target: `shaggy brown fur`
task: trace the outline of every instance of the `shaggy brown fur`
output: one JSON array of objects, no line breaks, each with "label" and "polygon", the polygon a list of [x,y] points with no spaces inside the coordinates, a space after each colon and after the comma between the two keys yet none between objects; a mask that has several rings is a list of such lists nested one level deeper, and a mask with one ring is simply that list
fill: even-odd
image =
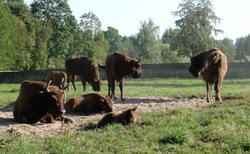
[{"label": "shaggy brown fur", "polygon": [[[45,82],[48,83],[51,81],[52,81],[51,84],[52,85],[58,86],[60,89],[65,89],[68,85],[66,81],[67,81],[67,74],[65,72],[61,71],[50,71],[48,74],[46,79]],[[64,91],[63,94],[63,98],[64,98],[63,102],[65,103],[66,99],[66,91]]]},{"label": "shaggy brown fur", "polygon": [[26,81],[21,82],[20,93],[15,103],[13,113],[15,120],[20,123],[35,123],[39,121],[44,122],[53,122],[58,119],[62,120],[66,122],[72,122],[71,120],[63,117],[65,110],[63,106],[63,97],[62,90],[61,90],[56,86],[50,86],[50,83],[46,84],[45,82],[40,82],[30,81],[26,80]]},{"label": "shaggy brown fur", "polygon": [[75,90],[77,90],[75,84],[76,76],[79,75],[81,79],[83,85],[83,89],[85,92],[86,88],[86,82],[90,83],[94,91],[101,91],[102,81],[99,76],[99,71],[97,65],[91,58],[85,57],[73,57],[68,59],[67,59],[65,63],[66,71],[68,78],[67,82],[69,83],[70,78],[71,76],[71,81]]},{"label": "shaggy brown fur", "polygon": [[[123,91],[124,81],[125,76],[130,75],[131,75],[132,78],[138,78],[142,77],[142,71],[140,62],[140,58],[139,60],[133,59],[119,52],[114,52],[107,57],[105,66],[102,66],[98,65],[102,68],[105,68],[105,71],[107,75],[108,81],[108,88],[109,86],[108,96],[110,96],[113,100],[113,98],[116,99],[115,94],[115,81],[119,82],[119,86],[121,94],[121,100],[124,101]],[[110,91],[111,89],[111,93],[110,95]]]},{"label": "shaggy brown fur", "polygon": [[210,102],[212,98],[211,91],[213,82],[214,84],[215,82],[215,86],[214,88],[216,92],[216,95],[215,100],[217,101],[221,101],[220,90],[225,75],[227,71],[227,59],[226,55],[221,52],[218,48],[212,48],[212,49],[204,51],[198,54],[191,57],[191,65],[189,69],[189,71],[194,75],[192,76],[197,77],[201,74],[206,82],[207,88],[207,102]]},{"label": "shaggy brown fur", "polygon": [[99,122],[97,126],[99,128],[100,128],[106,125],[114,123],[121,123],[123,125],[132,123],[136,124],[140,124],[141,120],[141,118],[139,112],[137,110],[138,107],[136,105],[136,107],[125,110],[118,111],[116,112],[112,112],[105,115]]},{"label": "shaggy brown fur", "polygon": [[110,98],[108,97],[106,97],[106,98],[100,95],[95,93],[90,93],[92,94],[87,94],[77,98],[72,98],[69,100],[68,100],[64,106],[66,110],[67,113],[85,114],[96,113],[103,113],[112,112],[113,108],[112,109],[112,104],[113,104]]}]

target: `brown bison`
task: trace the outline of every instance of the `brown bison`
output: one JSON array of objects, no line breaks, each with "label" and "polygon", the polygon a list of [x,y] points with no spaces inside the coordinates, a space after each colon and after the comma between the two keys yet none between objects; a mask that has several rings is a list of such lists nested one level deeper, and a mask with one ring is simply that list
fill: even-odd
[{"label": "brown bison", "polygon": [[48,83],[52,80],[51,85],[53,85],[57,86],[62,89],[64,89],[67,85],[67,74],[65,72],[61,71],[50,71],[48,74],[46,79],[45,82]]},{"label": "brown bison", "polygon": [[113,104],[110,98],[108,97],[106,97],[106,98],[100,95],[95,93],[90,93],[92,94],[87,94],[77,98],[72,98],[67,101],[64,106],[66,110],[67,113],[85,114],[96,113],[105,113],[112,112],[113,108],[112,109],[112,104]]},{"label": "brown bison", "polygon": [[[46,79],[45,82],[48,83],[51,81],[52,81],[51,84],[52,85],[58,86],[60,89],[64,89],[68,84],[67,83],[67,74],[65,72],[61,71],[50,71],[48,74]],[[63,98],[64,98],[63,102],[65,103],[66,99],[66,93],[64,90],[63,94]]]},{"label": "brown bison", "polygon": [[83,85],[83,89],[85,92],[86,88],[86,82],[90,83],[94,91],[101,91],[102,81],[99,76],[99,72],[98,68],[96,64],[91,58],[85,57],[73,57],[68,59],[67,59],[65,63],[66,71],[68,78],[67,82],[69,83],[70,78],[71,76],[71,81],[76,92],[76,89],[77,91],[75,84],[76,76],[79,75],[81,79]]},{"label": "brown bison", "polygon": [[[99,64],[100,67],[105,69],[106,75],[107,73],[109,91],[108,92],[108,96],[110,96],[113,100],[113,98],[116,99],[115,96],[115,81],[119,82],[119,86],[121,94],[121,100],[123,101],[125,100],[123,95],[124,77],[128,75],[131,75],[132,78],[138,78],[142,77],[142,71],[140,62],[140,58],[139,60],[133,59],[119,52],[114,52],[107,57],[105,66],[100,66]],[[111,91],[111,96],[110,93],[110,89]]]},{"label": "brown bison", "polygon": [[61,90],[56,86],[50,85],[51,81],[48,84],[44,82],[40,82],[30,81],[26,80],[21,83],[20,92],[18,97],[15,103],[13,113],[15,120],[20,123],[35,123],[39,121],[42,122],[54,122],[54,120],[60,120],[66,122],[72,122],[70,119],[62,117],[65,112],[65,110],[63,104],[63,92],[65,89]]},{"label": "brown bison", "polygon": [[141,120],[141,118],[139,112],[137,110],[138,107],[136,105],[136,107],[128,109],[115,112],[112,112],[105,115],[99,122],[97,126],[99,128],[100,128],[106,125],[114,123],[121,123],[123,125],[132,123],[136,124],[140,124]]},{"label": "brown bison", "polygon": [[215,82],[215,87],[216,95],[215,100],[217,101],[221,101],[220,90],[224,77],[227,71],[227,57],[217,48],[211,48],[213,49],[203,51],[197,55],[191,56],[191,65],[189,69],[190,72],[192,73],[194,77],[198,77],[201,74],[206,83],[207,87],[207,102],[210,102],[212,98],[211,91],[213,82],[214,84]]}]

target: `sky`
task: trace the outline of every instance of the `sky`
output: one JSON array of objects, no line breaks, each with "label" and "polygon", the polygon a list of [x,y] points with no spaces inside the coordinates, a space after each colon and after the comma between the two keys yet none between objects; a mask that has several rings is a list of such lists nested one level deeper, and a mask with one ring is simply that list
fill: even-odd
[{"label": "sky", "polygon": [[[178,20],[178,17],[173,16],[172,11],[179,11],[178,7],[182,0],[68,0],[68,3],[76,19],[80,22],[80,16],[91,11],[98,17],[101,22],[102,26],[101,30],[106,30],[110,26],[118,29],[120,35],[125,36],[129,36],[134,35],[138,33],[141,26],[141,21],[147,21],[151,18],[156,26],[160,26],[160,38],[165,30],[169,28],[175,28],[175,21]],[[216,16],[222,19],[220,24],[216,25],[216,28],[224,31],[225,32],[214,37],[219,40],[222,39],[227,38],[235,40],[240,37],[244,37],[250,34],[250,0],[213,0],[212,2]],[[23,0],[26,4],[30,5],[33,0]]]}]

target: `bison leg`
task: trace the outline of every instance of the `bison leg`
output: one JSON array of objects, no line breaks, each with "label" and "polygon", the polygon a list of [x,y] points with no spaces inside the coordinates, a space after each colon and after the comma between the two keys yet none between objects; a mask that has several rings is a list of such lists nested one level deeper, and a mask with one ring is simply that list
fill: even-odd
[{"label": "bison leg", "polygon": [[[70,80],[71,74],[69,73],[67,73],[67,83],[69,84],[70,82]],[[70,91],[69,86],[69,85],[68,86],[67,90]]]},{"label": "bison leg", "polygon": [[77,76],[74,74],[72,74],[71,81],[75,91],[77,91],[75,84],[76,78]]},{"label": "bison leg", "polygon": [[54,118],[53,118],[52,114],[47,113],[40,121],[40,122],[47,123],[53,123],[54,122]]},{"label": "bison leg", "polygon": [[125,101],[123,94],[123,90],[124,82],[124,78],[120,81],[119,85],[121,96],[121,101]]},{"label": "bison leg", "polygon": [[212,84],[208,83],[207,84],[207,102],[211,102],[211,97],[212,99],[211,92]]},{"label": "bison leg", "polygon": [[215,85],[214,89],[215,87],[216,96],[215,100],[217,101],[221,101],[222,100],[220,94],[220,88],[222,84],[222,82],[217,81],[216,80]]},{"label": "bison leg", "polygon": [[83,87],[83,91],[86,91],[86,81],[85,80],[81,78],[82,83]]},{"label": "bison leg", "polygon": [[110,83],[111,89],[111,98],[116,99],[115,92],[115,80],[112,79]]}]

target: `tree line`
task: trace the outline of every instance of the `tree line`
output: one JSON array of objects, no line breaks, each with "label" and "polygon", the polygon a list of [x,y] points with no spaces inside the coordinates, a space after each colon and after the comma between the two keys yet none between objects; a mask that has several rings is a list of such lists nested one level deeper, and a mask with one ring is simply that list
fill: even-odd
[{"label": "tree line", "polygon": [[213,47],[219,47],[227,56],[229,61],[234,61],[234,54],[237,53],[242,56],[246,55],[250,55],[250,35],[243,37],[237,39],[235,45],[232,39],[226,38],[222,40],[215,40],[213,36],[223,31],[215,28],[220,21],[220,18],[216,16],[213,7],[211,0],[184,0],[180,3],[177,11],[171,13],[179,18],[175,23],[176,28],[167,28],[161,37],[159,33],[160,29],[159,26],[155,25],[152,19],[141,21],[138,33],[130,36],[121,36],[118,29],[109,26],[105,31],[101,30],[102,26],[101,22],[97,16],[92,12],[84,13],[80,18],[79,24],[73,14],[66,0],[35,0],[29,6],[25,4],[23,0],[0,0],[0,70],[32,70],[56,68],[64,68],[64,63],[66,59],[74,56],[86,56],[92,58],[96,63],[104,64],[108,54],[115,51],[119,51],[133,58],[143,57],[142,63],[146,64],[165,63],[172,63],[189,62],[188,55],[197,53],[203,50]]}]

